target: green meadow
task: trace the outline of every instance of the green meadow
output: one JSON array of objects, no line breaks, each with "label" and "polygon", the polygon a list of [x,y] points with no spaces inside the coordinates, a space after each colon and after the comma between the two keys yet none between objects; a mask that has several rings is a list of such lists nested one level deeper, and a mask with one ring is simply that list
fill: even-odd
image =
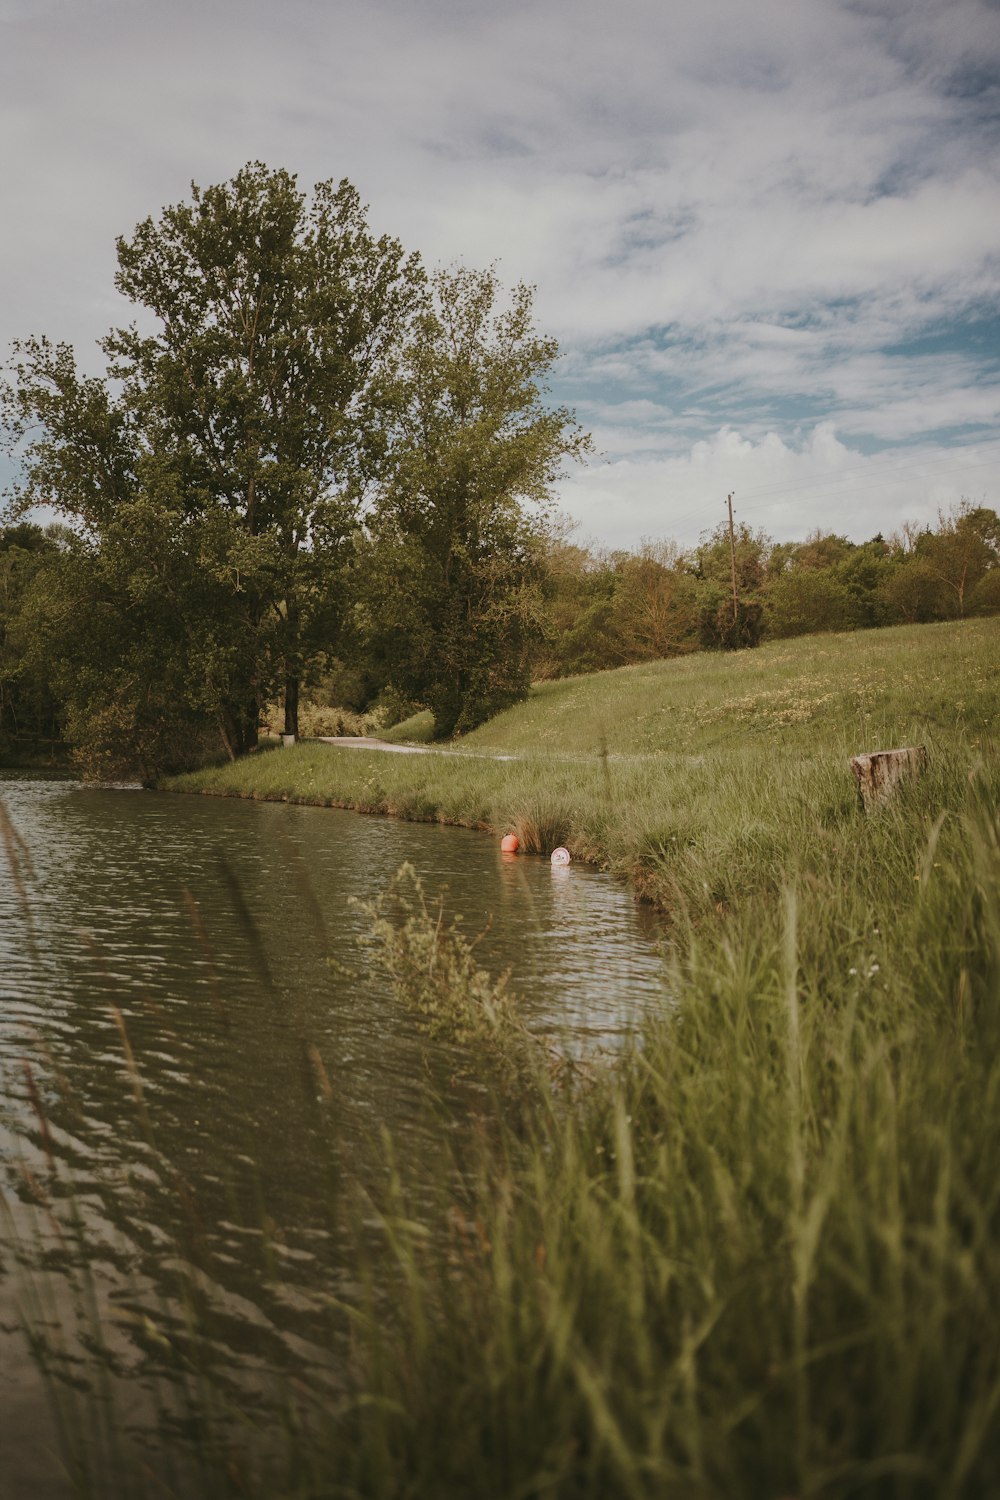
[{"label": "green meadow", "polygon": [[[518,834],[523,852],[548,854],[556,844],[631,881],[637,892],[671,911],[696,915],[708,909],[730,910],[782,887],[795,871],[855,856],[859,829],[849,757],[863,751],[923,743],[932,761],[923,797],[944,799],[945,787],[987,754],[1000,714],[1000,619],[796,639],[734,654],[707,653],[536,685],[528,699],[449,747],[411,756],[307,744],[263,753],[167,782],[173,790],[331,805]],[[430,717],[421,715],[389,732],[389,738],[419,743],[427,737]]]}]

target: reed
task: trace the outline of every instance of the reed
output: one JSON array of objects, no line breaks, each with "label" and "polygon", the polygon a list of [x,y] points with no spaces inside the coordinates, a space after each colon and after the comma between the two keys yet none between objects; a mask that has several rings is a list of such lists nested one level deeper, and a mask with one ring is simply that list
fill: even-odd
[{"label": "reed", "polygon": [[436,908],[429,908],[419,876],[411,865],[403,864],[377,901],[356,903],[369,918],[372,958],[380,965],[398,998],[418,1019],[427,1036],[449,1050],[455,1069],[484,1083],[493,1093],[512,1092],[516,1097],[537,1082],[543,1067],[542,1049],[523,1022],[506,972],[496,979],[476,963],[475,950],[479,938],[467,939],[455,921],[446,920],[442,897]]}]

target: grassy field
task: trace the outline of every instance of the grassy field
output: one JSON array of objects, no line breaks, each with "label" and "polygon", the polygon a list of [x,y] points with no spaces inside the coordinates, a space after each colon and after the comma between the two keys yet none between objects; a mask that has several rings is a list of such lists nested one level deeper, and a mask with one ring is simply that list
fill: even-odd
[{"label": "grassy field", "polygon": [[[745,893],[777,889],[795,868],[823,862],[856,833],[855,794],[847,760],[859,751],[922,743],[931,752],[930,796],[983,753],[1000,719],[1000,619],[799,639],[733,655],[707,654],[538,685],[528,699],[442,753],[403,756],[303,744],[173,780],[173,790],[333,805],[518,833],[524,851],[547,853],[557,844],[630,880],[638,891],[664,907],[694,915],[709,908],[733,909]],[[417,738],[428,728],[422,716],[397,729],[394,738]]]},{"label": "grassy field", "polygon": [[[459,755],[391,756],[304,746],[177,782],[178,789],[331,803],[520,831],[530,847],[561,842],[634,880],[673,914],[673,959],[664,1007],[629,1054],[586,1078],[554,1077],[517,1022],[516,1005],[476,971],[473,951],[439,914],[389,902],[373,912],[374,956],[405,1003],[465,1050],[478,1104],[466,1129],[443,1114],[434,1182],[410,1180],[403,1143],[386,1142],[384,1181],[344,1200],[357,1232],[353,1304],[342,1309],[352,1352],[336,1402],[295,1389],[275,1432],[256,1431],[205,1410],[208,1460],[199,1495],[356,1500],[978,1500],[997,1493],[1000,1452],[1000,766],[993,737],[1000,705],[1000,621],[793,642],[734,657],[706,656],[549,685],[463,743]],[[930,770],[873,817],[860,811],[846,762],[852,752],[924,742]],[[129,1494],[164,1494],[159,1478],[136,1476]]]}]

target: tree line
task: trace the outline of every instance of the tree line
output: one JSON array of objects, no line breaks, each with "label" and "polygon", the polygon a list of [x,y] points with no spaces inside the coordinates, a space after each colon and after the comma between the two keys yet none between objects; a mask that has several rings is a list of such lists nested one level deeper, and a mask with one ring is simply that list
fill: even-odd
[{"label": "tree line", "polygon": [[[492,268],[429,270],[394,237],[373,232],[357,191],[345,180],[301,192],[293,175],[251,163],[227,183],[200,189],[118,240],[117,290],[134,306],[135,320],[102,339],[103,373],[83,371],[70,345],[35,336],[17,343],[0,387],[0,417],[17,469],[0,535],[0,745],[65,739],[89,775],[154,777],[221,752],[234,757],[254,749],[267,704],[281,702],[284,732],[297,735],[302,695],[333,694],[346,708],[378,705],[388,719],[419,705],[431,709],[438,736],[464,732],[525,695],[533,677],[587,671],[704,647],[750,646],[769,636],[939,618],[1000,607],[997,516],[966,505],[935,529],[857,546],[833,535],[780,546],[742,526],[736,534],[737,603],[732,605],[730,539],[720,529],[691,552],[652,542],[635,552],[595,554],[565,537],[550,502],[561,469],[591,448],[572,412],[546,399],[557,343],[535,330],[531,287],[505,292]],[[43,505],[60,518],[44,529],[29,519]]]},{"label": "tree line", "polygon": [[[801,542],[776,542],[764,532],[737,525],[732,540],[724,523],[687,552],[671,542],[647,541],[636,550],[593,551],[564,538],[551,544],[547,560],[545,640],[539,649],[535,675],[557,676],[591,671],[703,649],[728,649],[815,632],[866,629],[895,624],[932,622],[1000,611],[1000,519],[994,510],[962,501],[951,513],[939,515],[937,526],[905,525],[896,535],[855,543],[837,534],[818,531]],[[733,597],[733,552],[735,556],[736,601]]]},{"label": "tree line", "polygon": [[[905,526],[896,536],[855,543],[833,533],[817,533],[800,543],[779,543],[742,525],[735,530],[737,605],[733,609],[731,543],[723,526],[687,552],[670,542],[646,542],[634,550],[598,551],[575,544],[555,527],[521,520],[523,550],[507,553],[503,583],[491,600],[480,595],[478,630],[463,639],[460,618],[443,609],[436,623],[419,592],[422,570],[435,565],[421,538],[360,529],[351,540],[352,565],[340,572],[339,627],[317,643],[302,679],[312,700],[357,712],[375,709],[388,724],[419,707],[439,704],[446,722],[462,653],[481,676],[467,697],[475,722],[524,695],[530,680],[586,673],[708,649],[730,649],[803,634],[955,619],[1000,612],[1000,519],[992,509],[963,503],[934,527]],[[122,661],[122,617],[110,597],[89,621],[76,616],[81,601],[96,606],[94,558],[68,528],[21,522],[0,527],[0,753],[68,736],[91,774],[147,773],[188,764],[218,747],[210,716],[193,708],[182,638],[147,635],[145,627],[130,636],[131,658]],[[94,649],[102,630],[108,631],[104,655]],[[471,592],[467,582],[462,599],[467,613]]]}]

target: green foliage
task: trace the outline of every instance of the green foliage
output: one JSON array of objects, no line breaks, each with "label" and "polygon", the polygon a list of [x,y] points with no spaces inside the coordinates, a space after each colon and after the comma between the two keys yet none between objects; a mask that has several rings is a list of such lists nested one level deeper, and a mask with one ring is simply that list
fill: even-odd
[{"label": "green foliage", "polygon": [[[754,532],[743,523],[735,527],[731,546],[727,525],[721,523],[711,535],[699,544],[691,563],[698,583],[699,642],[705,647],[735,649],[757,645],[763,636],[764,622],[762,599],[770,540],[761,532]],[[734,551],[737,601],[734,609],[732,585]]]},{"label": "green foliage", "polygon": [[[319,183],[308,203],[289,174],[252,163],[228,183],[200,190],[118,241],[118,290],[144,312],[143,324],[113,331],[102,345],[110,363],[105,379],[81,376],[70,348],[36,338],[20,343],[4,401],[7,428],[25,471],[15,502],[20,513],[39,502],[53,504],[95,544],[101,578],[112,578],[122,609],[176,615],[169,648],[179,650],[195,696],[233,755],[255,743],[260,705],[281,682],[293,733],[299,683],[316,656],[331,651],[343,605],[338,589],[358,504],[384,458],[392,358],[421,281],[419,268],[391,238],[371,236],[357,192],[348,184]],[[97,693],[91,708],[114,731],[103,694]],[[156,639],[139,647],[156,675]],[[125,653],[116,669],[128,681],[136,667]],[[141,613],[132,617],[132,633],[144,625]]]},{"label": "green foliage", "polygon": [[975,615],[986,615],[1000,613],[1000,567],[995,567],[978,579],[969,592],[968,599],[968,613]]},{"label": "green foliage", "polygon": [[949,612],[945,583],[931,566],[920,557],[911,555],[902,558],[897,567],[885,580],[879,589],[880,599],[890,619],[914,623],[924,623],[947,616]]},{"label": "green foliage", "polygon": [[439,271],[404,352],[397,383],[399,433],[393,449],[391,477],[381,489],[359,548],[363,588],[360,631],[389,686],[431,708],[438,736],[466,732],[528,692],[534,647],[541,633],[542,531],[524,507],[544,505],[562,459],[583,454],[589,444],[567,411],[544,404],[542,383],[558,352],[554,341],[540,337],[533,328],[531,288],[518,285],[504,307],[495,272]]},{"label": "green foliage", "polygon": [[29,599],[39,586],[39,578],[52,563],[59,544],[57,537],[28,522],[0,528],[0,756],[15,760],[45,755],[45,743],[61,739],[62,725],[49,674],[43,663],[30,657]]},{"label": "green foliage", "polygon": [[[299,707],[299,725],[301,735],[306,739],[335,736],[360,736],[379,735],[383,722],[380,712],[359,713],[341,705],[316,703],[311,697],[301,700]],[[284,714],[279,704],[269,705],[267,712],[267,722],[273,733],[280,733]]]},{"label": "green foliage", "polygon": [[560,539],[550,543],[546,558],[547,576],[545,588],[548,630],[536,664],[536,676],[545,677],[592,671],[639,661],[663,658],[696,648],[698,621],[698,590],[683,554],[674,544],[645,541],[635,553],[621,552],[593,555]]},{"label": "green foliage", "polygon": [[496,980],[476,964],[475,941],[467,940],[454,921],[446,922],[442,902],[434,912],[428,909],[421,881],[412,866],[404,863],[377,901],[359,903],[371,922],[371,941],[377,962],[389,978],[396,995],[418,1019],[430,1038],[467,1051],[455,1055],[455,1065],[502,1091],[519,1090],[542,1075],[541,1047],[524,1026],[506,974]]},{"label": "green foliage", "polygon": [[766,634],[774,638],[803,635],[820,631],[850,629],[855,623],[852,595],[847,587],[829,568],[810,572],[797,568],[778,577],[768,586],[765,607]]},{"label": "green foliage", "polygon": [[643,543],[636,552],[590,553],[559,538],[550,543],[547,556],[546,639],[537,658],[536,675],[543,678],[604,669],[694,650],[756,646],[761,641],[829,631],[864,629],[895,623],[918,623],[993,612],[1000,606],[999,522],[994,511],[962,502],[953,514],[940,517],[937,531],[907,529],[889,543],[880,536],[861,544],[819,531],[802,543],[778,543],[741,525],[735,532],[738,602],[734,613],[728,527],[721,526],[688,554],[668,544]]},{"label": "green foliage", "polygon": [[73,535],[36,571],[21,602],[18,624],[21,669],[44,682],[59,704],[64,734],[73,745],[76,765],[83,774],[100,780],[139,779],[148,782],[166,771],[180,771],[204,763],[219,746],[218,729],[211,710],[214,696],[192,672],[187,648],[195,599],[189,587],[185,557],[178,557],[158,526],[136,504],[129,506],[126,530],[115,535],[113,545],[98,548]]},{"label": "green foliage", "polygon": [[967,595],[1000,561],[1000,520],[995,512],[985,507],[972,507],[968,501],[963,501],[951,516],[940,516],[937,532],[926,531],[917,538],[914,550],[917,558],[942,585],[949,608],[948,613],[964,616]]},{"label": "green foliage", "polygon": [[886,609],[883,591],[900,563],[899,552],[878,536],[870,541],[853,547],[835,567],[836,581],[846,589],[851,599],[851,625],[858,628],[871,628],[891,623]]}]

